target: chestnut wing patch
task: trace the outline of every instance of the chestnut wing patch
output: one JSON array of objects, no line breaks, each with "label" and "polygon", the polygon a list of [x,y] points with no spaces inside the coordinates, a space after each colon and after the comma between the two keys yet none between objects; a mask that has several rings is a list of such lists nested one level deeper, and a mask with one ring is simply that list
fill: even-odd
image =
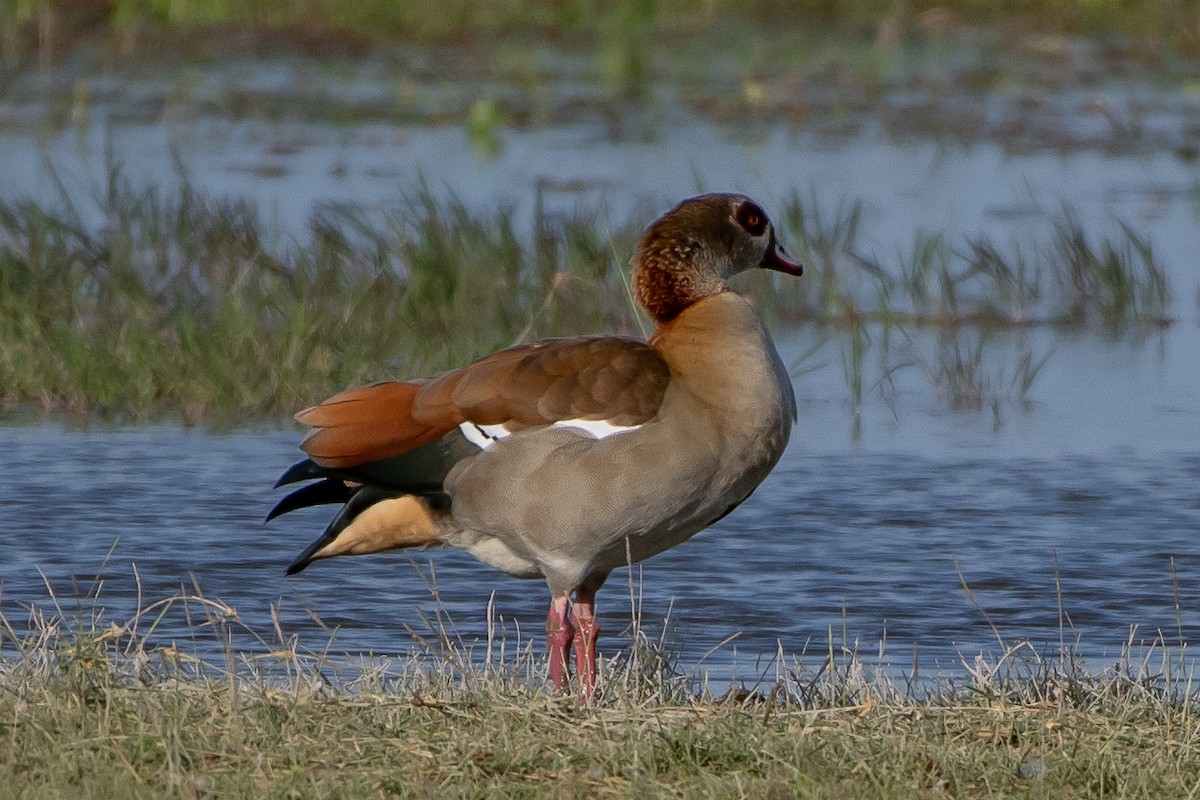
[{"label": "chestnut wing patch", "polygon": [[390,457],[416,448],[435,440],[459,423],[448,420],[428,422],[415,419],[412,413],[414,402],[422,387],[420,383],[395,381],[378,383],[345,391],[296,414],[297,421],[314,427],[301,444],[301,448],[320,466],[335,468],[352,467]]},{"label": "chestnut wing patch", "polygon": [[511,430],[569,420],[604,420],[614,425],[631,426],[647,422],[658,410],[669,379],[669,368],[655,349],[640,340],[612,337],[555,340],[505,350],[433,380],[420,391],[414,407],[414,416],[420,419],[448,418],[455,408],[463,420],[482,425],[504,425]]},{"label": "chestnut wing patch", "polygon": [[648,421],[657,413],[670,377],[668,365],[651,345],[638,340],[619,337],[592,337],[549,341],[506,349],[427,381],[387,382],[346,391],[296,415],[299,421],[316,427],[301,446],[316,463],[330,467],[347,467],[397,455],[439,438],[465,422],[480,426],[501,426],[510,433],[521,429],[577,420],[606,423],[618,427],[632,427]]}]

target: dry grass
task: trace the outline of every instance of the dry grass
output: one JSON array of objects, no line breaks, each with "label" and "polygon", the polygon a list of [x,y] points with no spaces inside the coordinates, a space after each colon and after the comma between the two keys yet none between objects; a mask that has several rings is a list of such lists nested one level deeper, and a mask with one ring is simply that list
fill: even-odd
[{"label": "dry grass", "polygon": [[[308,652],[278,629],[263,637],[244,630],[235,610],[196,591],[153,603],[128,622],[64,616],[57,607],[28,609],[25,620],[0,619],[0,797],[444,797],[549,796],[610,797],[1188,797],[1200,790],[1200,728],[1190,674],[1179,677],[1185,652],[1153,648],[1099,675],[1087,674],[1068,652],[1049,660],[1018,644],[994,662],[968,661],[955,679],[899,687],[896,680],[832,646],[823,664],[794,663],[763,691],[694,696],[646,639],[604,665],[605,690],[593,708],[547,692],[540,654],[522,645],[503,653],[489,640],[487,655],[472,652],[435,625],[432,638],[399,659],[367,662]],[[173,643],[155,642],[163,615],[189,613],[199,636],[225,643],[215,660],[198,659]]]}]

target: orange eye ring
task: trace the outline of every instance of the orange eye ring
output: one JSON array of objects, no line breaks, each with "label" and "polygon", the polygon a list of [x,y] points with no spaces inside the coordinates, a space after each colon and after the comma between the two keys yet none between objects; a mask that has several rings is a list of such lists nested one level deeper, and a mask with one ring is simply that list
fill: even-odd
[{"label": "orange eye ring", "polygon": [[748,233],[753,236],[761,236],[765,230],[767,222],[765,213],[754,202],[746,201],[736,211],[736,219],[739,225]]}]

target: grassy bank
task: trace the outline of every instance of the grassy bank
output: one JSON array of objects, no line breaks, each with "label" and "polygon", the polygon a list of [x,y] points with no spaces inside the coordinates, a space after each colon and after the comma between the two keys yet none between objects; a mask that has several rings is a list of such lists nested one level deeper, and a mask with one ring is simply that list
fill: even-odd
[{"label": "grassy bank", "polygon": [[[968,662],[958,682],[905,689],[832,647],[827,661],[785,671],[777,684],[715,697],[693,695],[664,662],[627,653],[605,662],[603,692],[594,708],[548,693],[540,651],[474,662],[446,641],[421,655],[341,669],[327,654],[308,654],[280,631],[249,652],[234,651],[230,631],[238,626],[237,611],[194,594],[153,603],[128,622],[64,617],[58,610],[31,608],[26,619],[0,619],[0,797],[495,797],[499,796],[642,797],[1184,797],[1196,793],[1200,771],[1200,728],[1190,676],[1175,676],[1181,654],[1150,652],[1143,661],[1129,657],[1104,674],[1087,674],[1069,655],[1048,660],[1018,646],[996,663]],[[227,641],[223,667],[204,664],[156,634],[156,621],[187,606],[199,637]]]},{"label": "grassy bank", "polygon": [[[246,203],[213,198],[187,188],[172,194],[132,187],[115,173],[90,208],[0,202],[0,407],[140,414],[178,412],[191,421],[222,414],[274,416],[355,383],[436,372],[517,341],[601,331],[637,334],[646,326],[627,294],[628,257],[645,219],[609,222],[583,210],[568,216],[535,215],[531,224],[519,224],[511,210],[477,213],[454,201],[418,193],[406,206],[369,217],[353,210],[330,210],[315,216],[301,241],[284,236]],[[857,238],[862,206],[852,202],[827,210],[797,195],[775,213],[784,238],[809,269],[804,279],[787,281],[764,272],[739,279],[738,285],[774,323],[817,323],[844,344],[848,385],[856,397],[862,393],[862,359],[870,342],[919,325],[944,330],[947,344],[924,368],[979,393],[982,342],[990,330],[1047,326],[1108,331],[1142,330],[1168,324],[1169,286],[1149,244],[1127,227],[1114,239],[1096,239],[1065,211],[1045,242],[1006,247],[982,237],[959,242],[924,232],[887,262],[866,251]],[[1028,390],[1039,361],[1030,354],[1016,379]]]},{"label": "grassy bank", "polygon": [[169,30],[184,32],[216,26],[262,32],[287,31],[310,46],[337,41],[377,42],[398,37],[430,41],[458,41],[509,34],[598,38],[636,48],[663,34],[684,36],[725,31],[749,24],[777,32],[782,27],[801,29],[821,24],[843,30],[866,29],[885,37],[957,23],[975,24],[1018,23],[1022,28],[1049,31],[1116,34],[1175,47],[1192,48],[1200,44],[1200,23],[1193,4],[1179,0],[1136,0],[1132,2],[1097,2],[1093,0],[1024,0],[1006,5],[972,0],[925,0],[901,4],[886,0],[759,0],[750,4],[724,0],[617,0],[602,4],[548,0],[475,3],[465,0],[437,3],[421,0],[346,4],[328,0],[269,0],[262,2],[215,0],[114,0],[6,0],[4,31],[12,48],[18,39],[63,39],[99,31],[116,39]]},{"label": "grassy bank", "polygon": [[579,123],[602,126],[611,136],[643,136],[647,125],[666,124],[663,111],[679,108],[752,136],[757,126],[780,126],[837,139],[864,133],[963,144],[989,141],[1011,152],[1088,150],[1106,153],[1174,153],[1185,166],[1197,160],[1196,138],[1181,117],[1200,75],[1200,11],[1184,0],[1027,0],[1017,4],[872,0],[737,3],[624,0],[605,4],[377,2],[342,4],[319,0],[273,0],[262,4],[208,0],[8,0],[0,4],[0,129],[42,133],[86,128],[98,119],[187,122],[208,118],[345,123],[368,121],[465,128],[481,158],[499,151],[498,132]]}]

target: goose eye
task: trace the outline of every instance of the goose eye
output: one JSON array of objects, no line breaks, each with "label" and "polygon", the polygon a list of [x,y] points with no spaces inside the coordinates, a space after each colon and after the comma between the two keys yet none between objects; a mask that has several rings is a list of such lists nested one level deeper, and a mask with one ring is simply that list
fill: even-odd
[{"label": "goose eye", "polygon": [[759,236],[764,232],[766,225],[766,215],[755,203],[747,201],[740,206],[736,213],[736,220],[743,229],[753,236]]}]

